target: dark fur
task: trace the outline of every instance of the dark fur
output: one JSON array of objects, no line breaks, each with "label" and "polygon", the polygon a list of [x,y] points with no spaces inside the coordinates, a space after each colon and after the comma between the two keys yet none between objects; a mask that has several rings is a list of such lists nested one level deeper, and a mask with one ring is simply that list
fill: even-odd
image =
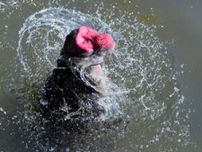
[{"label": "dark fur", "polygon": [[[92,86],[87,85],[85,81],[82,79],[81,74],[79,70],[73,70],[82,68],[82,64],[76,62],[85,62],[83,63],[90,62],[96,57],[101,58],[99,57],[104,57],[104,54],[96,52],[90,56],[85,56],[85,54],[79,54],[80,50],[73,41],[77,33],[77,30],[74,30],[67,36],[65,41],[64,46],[60,54],[60,58],[57,61],[57,67],[53,71],[46,81],[44,86],[39,104],[39,109],[43,116],[44,117],[50,119],[61,118],[63,119],[65,115],[69,112],[69,113],[74,112],[78,113],[71,117],[77,117],[96,116],[100,115],[105,110],[95,102],[95,101],[103,95],[100,91],[94,88],[99,84],[90,79],[87,75],[84,75],[87,80],[91,82]],[[68,112],[60,109],[66,104],[69,108]],[[90,106],[92,108],[86,108]]]}]

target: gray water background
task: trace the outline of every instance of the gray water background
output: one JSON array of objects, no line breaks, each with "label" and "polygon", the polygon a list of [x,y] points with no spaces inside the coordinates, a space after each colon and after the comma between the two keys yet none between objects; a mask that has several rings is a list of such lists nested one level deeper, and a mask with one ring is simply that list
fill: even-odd
[{"label": "gray water background", "polygon": [[[158,32],[159,38],[163,41],[171,41],[173,44],[169,50],[174,56],[174,62],[177,71],[181,71],[181,74],[178,75],[178,79],[182,93],[186,98],[187,102],[191,103],[190,107],[192,111],[190,115],[190,139],[198,148],[193,147],[187,151],[195,151],[200,152],[202,141],[202,119],[200,113],[202,109],[201,101],[201,88],[202,84],[200,79],[202,75],[201,61],[200,58],[202,54],[201,48],[202,42],[202,21],[201,17],[202,11],[202,2],[198,1],[188,1],[182,0],[178,1],[164,0],[153,0],[148,2],[144,1],[131,1],[131,3],[124,1],[103,1],[105,7],[111,7],[110,4],[117,3],[118,7],[119,7],[126,11],[134,11],[139,20],[145,24],[151,24],[160,25],[163,27]],[[40,1],[34,1],[35,5],[28,5],[25,0],[24,2],[16,2],[16,5],[23,4],[24,10],[25,12],[18,11],[18,15],[14,16],[9,25],[12,25],[9,32],[5,38],[4,34],[0,37],[5,41],[7,38],[10,43],[16,44],[18,40],[18,32],[26,18],[30,15],[43,8]],[[12,111],[12,107],[15,107],[14,98],[11,94],[0,91],[0,99],[1,107],[7,111]],[[1,66],[9,66],[10,62],[15,59],[15,54],[10,51],[8,46],[3,46],[0,58]],[[18,143],[20,139],[9,137],[9,132],[1,132],[1,145],[6,149],[12,149],[11,147],[17,147],[12,144]],[[88,5],[82,4],[80,0],[73,2],[68,2],[68,8],[79,10],[82,12],[86,12]],[[53,2],[50,6],[58,6],[58,4]],[[14,124],[13,128],[9,128],[9,130],[13,130],[17,129]],[[59,1],[60,6],[66,2],[64,1]],[[101,1],[92,1],[98,5]],[[22,147],[18,147],[16,151],[21,151]],[[44,8],[48,8],[48,4],[44,4]],[[155,149],[145,150],[143,151],[155,151]],[[1,29],[1,34],[3,34],[5,29]],[[97,9],[91,8],[90,11],[94,11]],[[16,16],[21,16],[18,19]],[[3,67],[1,72],[4,72]],[[7,2],[1,1],[5,4]],[[14,1],[10,3],[13,5]],[[41,4],[38,7],[37,4]],[[8,148],[10,144],[12,146]]]}]

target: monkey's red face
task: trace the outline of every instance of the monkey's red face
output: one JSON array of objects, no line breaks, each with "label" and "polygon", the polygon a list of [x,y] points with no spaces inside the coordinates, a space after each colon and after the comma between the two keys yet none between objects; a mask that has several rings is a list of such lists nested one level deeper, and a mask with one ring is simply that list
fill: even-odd
[{"label": "monkey's red face", "polygon": [[99,51],[101,52],[105,51],[109,51],[113,49],[115,45],[115,43],[113,39],[109,34],[103,33],[99,33],[95,30],[85,26],[81,26],[78,30],[78,32],[75,39],[76,43],[76,45],[80,48],[83,53],[91,54],[95,52],[95,51]]},{"label": "monkey's red face", "polygon": [[76,70],[77,74],[79,71],[80,75],[80,76],[83,81],[91,80],[89,81],[95,85],[103,85],[104,79],[101,64],[108,53],[109,54],[114,49],[115,45],[115,43],[113,39],[109,34],[105,33],[101,33],[97,31],[96,30],[86,26],[82,26],[78,29],[74,30],[68,35],[67,35],[65,43],[63,48],[61,54],[63,60],[66,64],[61,66],[67,66],[72,68],[70,69]]}]

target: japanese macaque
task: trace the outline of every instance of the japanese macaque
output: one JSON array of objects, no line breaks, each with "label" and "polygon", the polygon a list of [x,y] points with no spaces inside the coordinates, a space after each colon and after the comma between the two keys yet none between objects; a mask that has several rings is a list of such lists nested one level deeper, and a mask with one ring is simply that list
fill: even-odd
[{"label": "japanese macaque", "polygon": [[101,33],[89,27],[85,26],[81,26],[80,28],[74,30],[67,36],[63,47],[60,53],[60,57],[57,61],[57,67],[53,69],[52,74],[48,77],[42,90],[41,97],[39,101],[39,108],[43,116],[47,118],[58,117],[62,118],[65,114],[69,113],[71,118],[82,117],[95,117],[105,112],[105,108],[95,102],[100,98],[106,95],[108,91],[108,80],[103,71],[102,66],[106,56],[110,54],[113,50],[115,46],[115,42],[112,37],[112,36],[106,33]]}]

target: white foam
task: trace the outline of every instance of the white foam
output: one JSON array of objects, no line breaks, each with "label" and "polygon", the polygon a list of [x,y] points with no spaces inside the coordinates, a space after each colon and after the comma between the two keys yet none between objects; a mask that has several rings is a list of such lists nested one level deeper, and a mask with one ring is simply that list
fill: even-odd
[{"label": "white foam", "polygon": [[1,106],[0,108],[0,112],[2,112],[5,116],[7,113]]}]

